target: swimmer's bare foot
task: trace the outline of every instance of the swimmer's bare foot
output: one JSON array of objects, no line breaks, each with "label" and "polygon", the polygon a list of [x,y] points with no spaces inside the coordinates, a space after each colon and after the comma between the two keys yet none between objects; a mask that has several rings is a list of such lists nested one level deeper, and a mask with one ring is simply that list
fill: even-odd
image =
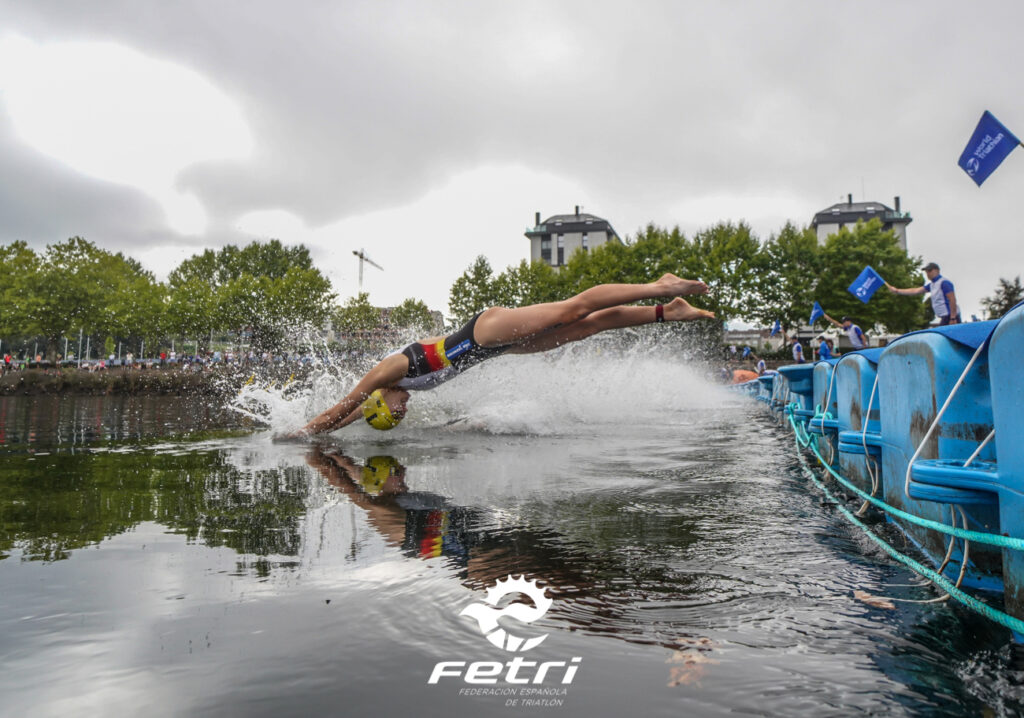
[{"label": "swimmer's bare foot", "polygon": [[671,273],[666,273],[655,283],[662,287],[664,291],[664,296],[682,296],[706,294],[708,291],[708,287],[703,281],[695,280],[682,279]]},{"label": "swimmer's bare foot", "polygon": [[677,297],[669,303],[664,305],[664,317],[666,321],[691,321],[699,319],[711,319],[715,318],[715,313],[694,307],[681,298]]}]

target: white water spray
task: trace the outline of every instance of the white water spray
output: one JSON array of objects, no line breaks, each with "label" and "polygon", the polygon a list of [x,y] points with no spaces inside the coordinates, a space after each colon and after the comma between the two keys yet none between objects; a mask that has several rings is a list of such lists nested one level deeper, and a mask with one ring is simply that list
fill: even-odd
[{"label": "white water spray", "polygon": [[[344,429],[345,434],[375,439],[427,429],[434,431],[479,431],[496,434],[577,435],[623,424],[689,424],[694,420],[693,412],[720,407],[734,400],[731,394],[707,379],[705,366],[691,362],[677,343],[673,346],[641,341],[626,349],[606,334],[544,354],[501,356],[479,365],[434,390],[414,392],[409,402],[409,412],[401,427],[384,435],[358,421]],[[275,434],[294,430],[341,399],[362,375],[362,369],[345,365],[321,366],[307,378],[290,386],[255,382],[244,387],[232,403],[232,408],[269,426]]]}]

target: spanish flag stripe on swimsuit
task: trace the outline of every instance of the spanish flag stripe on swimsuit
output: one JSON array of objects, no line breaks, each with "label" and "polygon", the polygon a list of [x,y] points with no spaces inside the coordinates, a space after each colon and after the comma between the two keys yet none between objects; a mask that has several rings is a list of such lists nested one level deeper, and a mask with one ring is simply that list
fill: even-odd
[{"label": "spanish flag stripe on swimsuit", "polygon": [[431,371],[437,371],[451,365],[451,363],[445,353],[444,346],[444,339],[434,344],[421,344],[426,360]]}]

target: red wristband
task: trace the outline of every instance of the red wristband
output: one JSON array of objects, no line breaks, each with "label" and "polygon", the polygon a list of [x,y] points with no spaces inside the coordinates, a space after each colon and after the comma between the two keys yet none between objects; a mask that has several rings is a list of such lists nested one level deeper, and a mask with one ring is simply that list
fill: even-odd
[{"label": "red wristband", "polygon": [[655,306],[656,322],[660,323],[664,321],[664,305],[659,304]]}]

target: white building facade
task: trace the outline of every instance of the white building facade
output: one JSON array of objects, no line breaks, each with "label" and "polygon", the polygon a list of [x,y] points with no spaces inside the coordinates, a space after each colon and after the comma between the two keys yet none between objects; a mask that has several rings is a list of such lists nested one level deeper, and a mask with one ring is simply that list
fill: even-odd
[{"label": "white building facade", "polygon": [[577,205],[574,214],[554,215],[541,222],[539,211],[535,216],[535,227],[526,229],[525,236],[531,240],[530,261],[542,261],[556,268],[564,266],[576,251],[589,251],[609,241],[622,242],[608,221],[590,214],[582,213]]},{"label": "white building facade", "polygon": [[819,244],[823,244],[828,236],[836,233],[844,226],[855,225],[857,221],[867,222],[875,218],[881,220],[884,230],[893,230],[900,246],[905,252],[907,248],[907,226],[912,220],[910,213],[901,211],[900,197],[894,197],[895,207],[891,208],[879,202],[853,202],[852,195],[848,195],[847,202],[835,204],[816,213],[810,224],[816,231]]}]

